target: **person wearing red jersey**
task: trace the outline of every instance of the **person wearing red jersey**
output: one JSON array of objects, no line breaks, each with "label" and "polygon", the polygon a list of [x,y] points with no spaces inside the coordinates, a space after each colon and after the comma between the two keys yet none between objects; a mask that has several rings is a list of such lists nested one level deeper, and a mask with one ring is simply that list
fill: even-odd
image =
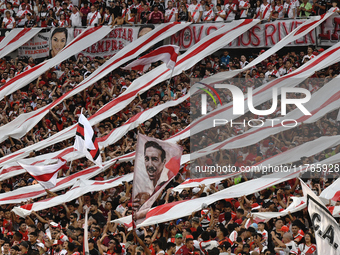
[{"label": "person wearing red jersey", "polygon": [[180,255],[184,255],[193,254],[194,244],[193,238],[187,238],[189,237],[193,237],[191,236],[187,236],[186,240],[186,244],[181,247],[176,253],[176,254]]},{"label": "person wearing red jersey", "polygon": [[297,220],[293,222],[292,227],[293,240],[297,243],[299,243],[302,239],[304,237],[304,233],[302,229],[301,230],[300,225],[298,221],[299,220]]}]

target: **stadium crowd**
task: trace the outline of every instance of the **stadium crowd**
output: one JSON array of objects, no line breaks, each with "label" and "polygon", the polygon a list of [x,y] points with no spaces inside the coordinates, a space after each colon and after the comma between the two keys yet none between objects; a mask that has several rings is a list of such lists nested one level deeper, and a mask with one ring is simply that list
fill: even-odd
[{"label": "stadium crowd", "polygon": [[[83,254],[84,231],[84,207],[90,207],[89,222],[89,244],[90,254],[154,255],[159,254],[250,254],[254,255],[291,254],[316,254],[315,235],[306,209],[265,223],[253,224],[248,228],[244,227],[250,212],[281,211],[292,202],[290,197],[303,195],[297,178],[257,193],[239,198],[221,200],[187,217],[169,222],[130,231],[123,225],[110,223],[111,220],[132,214],[131,195],[132,183],[126,183],[114,189],[86,194],[75,201],[45,210],[33,213],[23,220],[10,211],[15,205],[1,205],[0,212],[1,237],[0,242],[0,254]],[[138,72],[118,69],[84,91],[58,105],[20,140],[10,138],[0,144],[0,158],[40,141],[76,123],[82,108],[86,110],[85,116],[91,116],[101,107],[124,92],[135,79],[143,74]],[[98,57],[93,60],[81,56],[65,61],[22,89],[0,101],[0,126],[4,125],[24,113],[34,111],[52,102],[92,73],[107,60]],[[220,54],[211,55],[195,65],[193,69],[174,77],[170,83],[163,82],[138,97],[122,111],[94,126],[98,138],[104,136],[139,112],[185,95],[194,82],[218,72],[239,69],[245,66],[257,56],[241,55],[225,51]],[[340,127],[337,110],[326,115],[316,123],[306,124],[267,138],[252,146],[239,149],[220,151],[200,159],[205,165],[223,164],[239,166],[250,165],[322,136],[339,135]],[[189,125],[199,114],[192,105],[193,101],[188,100],[178,106],[168,108],[130,132],[117,142],[102,151],[103,161],[134,151],[138,132],[160,139],[167,139]],[[246,87],[257,88],[263,84],[293,71],[324,50],[309,47],[299,52],[290,51],[279,55],[275,54],[258,65],[228,81],[239,87],[246,93]],[[258,176],[251,174],[244,174],[207,187],[203,186],[174,193],[171,189],[193,175],[190,164],[183,164],[179,173],[166,188],[154,205],[206,196],[220,190]],[[179,142],[185,154],[205,147],[210,144],[244,133],[248,129],[240,126],[217,132],[214,128]],[[339,74],[340,70],[338,63],[316,73],[298,86],[314,93]],[[16,59],[2,60],[0,65],[1,85],[37,62],[32,59]],[[104,180],[133,172],[134,161],[119,162],[93,179]],[[37,183],[28,173],[1,182],[1,193],[7,192]],[[328,174],[320,178],[306,177],[306,181],[317,195],[339,176]],[[71,165],[59,172],[59,177],[71,175],[94,164],[83,158],[73,161]],[[340,145],[307,158],[303,157],[296,165],[319,161],[339,153]],[[39,151],[31,152],[30,157],[61,150],[73,145],[73,138]],[[226,91],[221,93],[224,102],[231,101],[231,95]],[[48,191],[48,195],[27,203],[64,193],[65,189],[57,194]],[[95,2],[91,7],[101,10],[98,6],[106,6],[101,2]],[[280,116],[279,108],[274,114],[263,118]],[[253,114],[247,113],[244,118],[257,118]],[[213,111],[215,106],[211,103],[207,110]],[[48,2],[42,4],[43,11],[47,9]],[[260,107],[270,107],[270,101]],[[64,2],[62,6],[67,8],[69,2]],[[156,0],[154,4],[162,5]],[[160,64],[156,63],[150,69]]]},{"label": "stadium crowd", "polygon": [[106,25],[112,26],[125,24],[129,25],[150,23],[155,24],[177,21],[188,21],[196,23],[203,22],[218,22],[231,21],[236,19],[259,18],[264,21],[268,21],[285,18],[289,19],[302,18],[307,18],[314,15],[321,15],[327,12],[340,12],[337,6],[337,0],[268,0],[223,0],[202,0],[182,1],[178,0],[174,1],[154,0],[150,1],[142,0],[137,0],[117,1],[109,0],[105,1],[101,0],[94,1],[80,0],[55,0],[51,1],[47,0],[42,1],[38,0],[9,0],[11,1],[0,1],[1,27],[9,29],[16,27],[72,27]]}]

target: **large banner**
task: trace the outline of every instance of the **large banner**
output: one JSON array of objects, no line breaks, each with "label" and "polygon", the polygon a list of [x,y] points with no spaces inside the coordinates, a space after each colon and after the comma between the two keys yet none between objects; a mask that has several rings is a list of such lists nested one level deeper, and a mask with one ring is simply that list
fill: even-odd
[{"label": "large banner", "polygon": [[180,168],[180,160],[182,153],[182,148],[176,144],[174,144],[139,134],[136,149],[135,166],[133,182],[133,188],[132,197],[134,218],[136,223],[138,224],[144,220],[147,213],[161,192],[166,186],[177,174]]},{"label": "large banner", "polygon": [[[266,48],[274,46],[276,44],[306,20],[281,20],[269,23],[259,24],[248,30],[247,32],[240,36],[231,43],[225,46],[225,48],[243,48],[247,47]],[[185,50],[215,31],[223,25],[223,23],[208,23],[204,24],[194,24],[187,27],[171,37],[170,44],[174,44],[180,46],[181,50]],[[316,43],[315,29],[313,30],[306,35],[292,42],[289,46],[305,46]]]},{"label": "large banner", "polygon": [[308,210],[315,233],[316,244],[317,246],[318,254],[323,254],[332,255],[336,255],[340,254],[340,228],[337,222],[327,208],[323,204],[322,202],[305,183],[301,180],[301,184],[304,196],[307,200],[307,206]]},{"label": "large banner", "polygon": [[[138,39],[139,32],[144,28],[142,27],[120,27],[114,29],[105,37],[101,40],[84,50],[79,54],[90,58],[91,59],[99,56],[104,58],[111,57],[130,43]],[[75,28],[74,31],[74,37],[81,33],[85,28]]]},{"label": "large banner", "polygon": [[[40,58],[53,57],[71,41],[84,31],[87,28],[55,28],[47,32],[42,32],[38,34],[18,49],[18,56],[32,57],[35,59]],[[91,59],[97,57],[111,57],[130,43],[136,40],[140,31],[144,27],[120,27],[112,30],[107,36],[81,52],[80,55],[87,57]]]}]

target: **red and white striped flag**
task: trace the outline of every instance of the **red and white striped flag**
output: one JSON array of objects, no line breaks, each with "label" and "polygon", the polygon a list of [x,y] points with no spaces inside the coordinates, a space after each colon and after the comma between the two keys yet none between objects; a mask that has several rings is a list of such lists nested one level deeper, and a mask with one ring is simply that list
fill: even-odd
[{"label": "red and white striped flag", "polygon": [[18,162],[33,178],[37,180],[44,189],[50,189],[56,186],[57,176],[58,173],[61,169],[66,163],[66,161],[60,158],[56,164],[50,165],[44,165],[40,166],[32,165],[28,165]]},{"label": "red and white striped flag", "polygon": [[76,134],[75,139],[74,148],[78,151],[83,152],[88,159],[92,161],[97,165],[102,167],[102,161],[99,148],[97,139],[91,126],[89,122],[85,117],[83,114],[80,114],[78,122]]},{"label": "red and white striped flag", "polygon": [[122,69],[127,70],[134,70],[143,71],[143,72],[147,71],[151,64],[155,62],[160,61],[164,62],[167,68],[172,69],[174,68],[176,63],[180,47],[175,45],[166,45],[158,48],[148,54],[145,55],[134,61]]}]

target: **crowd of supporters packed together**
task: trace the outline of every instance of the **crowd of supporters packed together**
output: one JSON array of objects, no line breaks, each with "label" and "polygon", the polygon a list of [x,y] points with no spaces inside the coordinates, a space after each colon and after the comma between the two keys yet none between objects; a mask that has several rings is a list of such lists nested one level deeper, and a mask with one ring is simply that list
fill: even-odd
[{"label": "crowd of supporters packed together", "polygon": [[[315,235],[306,209],[265,223],[254,223],[249,227],[244,226],[252,211],[275,212],[283,210],[292,202],[291,196],[303,196],[298,179],[293,179],[251,195],[219,201],[187,217],[131,231],[123,225],[110,222],[114,219],[132,214],[131,197],[132,183],[126,183],[116,188],[86,194],[73,201],[59,206],[33,213],[25,218],[20,218],[11,211],[13,204],[0,205],[0,254],[82,254],[84,241],[84,207],[90,207],[89,222],[89,247],[91,255],[104,254],[140,255],[205,254],[243,254],[262,255],[316,254]],[[124,92],[135,79],[143,73],[119,69],[114,71],[82,92],[56,106],[31,130],[19,140],[10,138],[0,144],[0,158],[28,146],[43,140],[76,123],[83,107],[86,117],[95,113],[98,109]],[[120,126],[139,112],[181,97],[187,93],[194,82],[220,72],[242,68],[265,50],[256,50],[251,57],[226,51],[207,57],[192,68],[174,77],[170,83],[162,82],[139,96],[123,110],[93,127],[97,137],[103,137],[115,128]],[[32,112],[54,101],[89,76],[107,60],[102,58],[89,59],[81,56],[63,62],[20,90],[0,101],[0,126],[6,125],[23,113]],[[269,137],[249,147],[220,151],[201,158],[201,164],[209,166],[217,162],[221,165],[250,166],[262,160],[323,136],[339,135],[340,127],[337,110],[327,114],[315,123],[305,124]],[[138,133],[164,140],[186,128],[196,115],[189,99],[177,106],[168,108],[131,131],[116,143],[102,150],[103,162],[134,151]],[[248,87],[257,88],[265,83],[290,73],[315,57],[324,49],[309,48],[277,54],[226,82],[236,85],[246,93]],[[208,186],[185,189],[180,192],[172,192],[173,188],[192,176],[189,164],[183,164],[179,173],[163,191],[153,206],[178,201],[203,197],[252,178],[257,178],[249,173]],[[56,2],[54,6],[48,2],[30,4],[25,0],[23,4],[7,2],[6,9],[28,10],[32,15],[25,15],[28,20],[33,19],[41,25],[59,25],[62,19],[69,20],[70,8],[75,14],[79,11],[68,2]],[[184,154],[204,148],[211,144],[244,133],[248,128],[238,126],[219,132],[210,129],[190,138],[180,142]],[[317,72],[298,86],[307,89],[313,94],[340,73],[340,67],[338,63]],[[35,65],[34,59],[15,59],[1,60],[0,66],[1,86],[16,75]],[[148,21],[141,13],[147,13],[151,7],[155,12],[164,11],[163,3],[158,0],[149,5],[136,1],[121,4],[127,16],[137,14],[135,20]],[[0,182],[1,193],[9,192],[27,186],[36,184],[36,180],[26,173]],[[93,179],[104,180],[134,172],[134,161],[123,162],[119,161]],[[318,195],[338,177],[333,174],[325,174],[318,178],[306,178],[307,185]],[[59,173],[59,177],[68,176],[92,166],[92,162],[84,158],[75,160]],[[293,163],[298,165],[317,162],[339,153],[340,145]],[[111,15],[111,9],[105,8],[106,4],[100,1],[91,4],[83,3],[80,11],[85,23],[91,7],[105,15]],[[39,155],[56,151],[72,146],[74,142],[72,138],[30,154],[31,158]],[[327,2],[314,2],[314,11],[325,12],[330,6]],[[47,195],[31,201],[23,201],[23,204],[65,193],[67,189],[56,193],[48,191]],[[276,112],[263,118],[280,117],[280,107]],[[226,91],[220,95],[230,101],[232,96]],[[262,109],[268,109],[271,105],[270,101],[261,104]],[[123,19],[121,14],[113,19],[114,24]],[[120,6],[119,2],[110,2],[107,6]],[[258,118],[248,112],[244,118]],[[188,8],[182,3],[177,3],[183,10]],[[224,3],[212,6],[220,10]],[[207,109],[212,112],[216,106],[212,104]],[[106,22],[106,18],[99,19],[97,23]],[[195,1],[188,10],[194,10]],[[315,9],[317,4],[326,8]],[[272,3],[273,8],[282,2]],[[139,8],[127,10],[132,5]],[[149,69],[155,68],[159,62]]]},{"label": "crowd of supporters packed together", "polygon": [[237,19],[256,18],[268,21],[285,18],[294,19],[299,17],[304,18],[316,15],[321,15],[327,12],[340,12],[337,6],[337,0],[252,0],[200,0],[202,1],[192,0],[191,2],[183,0],[167,1],[153,0],[149,1],[143,0],[129,0],[125,1],[121,0],[100,0],[96,1],[78,0],[50,0],[6,0],[0,2],[1,23],[3,28],[10,29],[16,27],[71,27],[88,26],[107,25],[111,26],[124,24],[129,25],[150,23],[155,24],[177,21],[188,21],[196,23],[205,22],[218,22],[231,21]]}]

